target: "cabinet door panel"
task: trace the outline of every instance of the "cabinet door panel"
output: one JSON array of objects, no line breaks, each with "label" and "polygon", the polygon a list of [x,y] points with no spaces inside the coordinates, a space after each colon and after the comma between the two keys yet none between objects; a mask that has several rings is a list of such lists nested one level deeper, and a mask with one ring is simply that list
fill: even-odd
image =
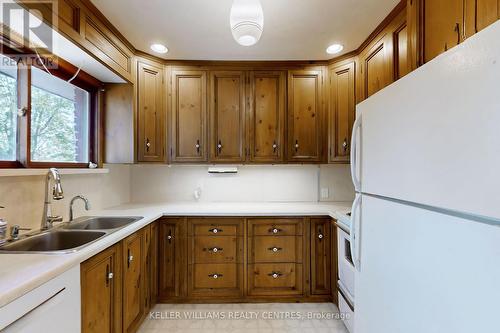
[{"label": "cabinet door panel", "polygon": [[496,0],[465,0],[466,8],[465,13],[466,11],[465,23],[466,21],[466,37],[469,37],[478,32],[482,30],[499,19],[499,5],[500,1]]},{"label": "cabinet door panel", "polygon": [[303,294],[303,267],[301,264],[289,263],[263,263],[257,264],[249,265],[248,272],[248,294],[251,296],[297,296]]},{"label": "cabinet door panel", "polygon": [[335,162],[345,162],[349,161],[350,150],[351,130],[354,122],[355,114],[355,65],[354,61],[343,65],[335,66],[330,69],[330,139],[330,161]]},{"label": "cabinet door panel", "polygon": [[282,161],[284,154],[285,94],[285,87],[286,81],[284,72],[252,72],[250,77],[251,103],[249,114],[250,146],[250,155],[251,161],[258,162],[273,162]]},{"label": "cabinet door panel", "polygon": [[159,290],[160,298],[177,297],[185,296],[186,294],[184,287],[186,286],[185,281],[185,277],[187,273],[187,268],[186,261],[187,257],[185,231],[185,219],[181,218],[171,218],[160,221],[159,240]]},{"label": "cabinet door panel", "polygon": [[120,251],[119,244],[106,250],[84,262],[81,266],[82,329],[82,333],[121,333],[121,292]]},{"label": "cabinet door panel", "polygon": [[362,64],[362,71],[364,94],[365,99],[369,97],[385,87],[392,82],[392,55],[389,49],[390,36],[385,35],[366,52],[361,56]]},{"label": "cabinet door panel", "polygon": [[123,251],[123,268],[124,272],[123,293],[123,323],[125,332],[134,332],[140,323],[142,318],[144,306],[143,298],[144,290],[144,281],[143,277],[144,263],[144,255],[143,251],[145,247],[144,243],[145,239],[142,231],[138,231],[124,240]]},{"label": "cabinet door panel", "polygon": [[463,35],[463,28],[464,0],[424,0],[424,61],[428,62],[436,56],[457,45],[461,42]]},{"label": "cabinet door panel", "polygon": [[164,141],[165,134],[164,123],[165,118],[163,105],[164,105],[162,89],[163,83],[163,75],[161,67],[152,66],[147,64],[139,63],[138,68],[138,117],[137,121],[138,131],[138,162],[160,162],[164,161],[165,142]]},{"label": "cabinet door panel", "polygon": [[289,114],[288,131],[288,159],[291,161],[321,161],[322,157],[322,126],[321,71],[310,71],[303,70],[289,72],[288,88],[288,110]]},{"label": "cabinet door panel", "polygon": [[331,291],[331,237],[330,233],[331,229],[331,221],[327,218],[313,218],[311,221],[311,294],[316,295],[329,295]]},{"label": "cabinet door panel", "polygon": [[211,78],[211,160],[223,162],[240,162],[245,161],[245,73],[240,71],[230,71],[228,72],[212,72]]},{"label": "cabinet door panel", "polygon": [[172,77],[172,160],[176,162],[199,162],[206,161],[207,157],[206,137],[207,101],[207,81],[206,72],[202,71],[173,71]]}]

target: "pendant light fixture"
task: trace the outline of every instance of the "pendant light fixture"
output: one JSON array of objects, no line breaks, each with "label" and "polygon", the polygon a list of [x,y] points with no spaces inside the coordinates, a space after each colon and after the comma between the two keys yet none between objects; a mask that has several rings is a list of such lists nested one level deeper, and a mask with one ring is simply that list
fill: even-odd
[{"label": "pendant light fixture", "polygon": [[252,46],[258,42],[262,34],[264,23],[264,14],[259,0],[234,0],[231,10],[230,17],[230,24],[233,37],[240,45],[247,46]]}]

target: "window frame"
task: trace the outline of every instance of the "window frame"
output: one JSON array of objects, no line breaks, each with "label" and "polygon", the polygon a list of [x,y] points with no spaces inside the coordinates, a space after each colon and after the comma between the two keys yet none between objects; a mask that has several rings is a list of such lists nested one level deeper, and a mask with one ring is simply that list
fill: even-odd
[{"label": "window frame", "polygon": [[[16,150],[17,148],[16,161],[0,161],[0,168],[89,168],[88,163],[68,162],[36,162],[31,160],[31,77],[32,67],[35,67],[45,72],[48,72],[40,64],[32,63],[30,56],[34,53],[28,49],[20,47],[12,48],[12,42],[5,42],[5,38],[1,38],[0,41],[6,57],[12,57],[14,54],[16,58],[23,59],[24,63],[18,62],[17,67],[17,92],[18,110],[25,108],[26,113],[22,116],[18,116]],[[89,93],[89,129],[88,146],[89,161],[96,163],[98,167],[102,167],[101,151],[103,134],[102,131],[102,113],[101,111],[103,83],[87,73],[81,70],[77,77],[72,80],[71,84]],[[49,69],[50,74],[65,81],[69,80],[77,72],[78,68],[65,60],[58,58],[58,69]],[[43,55],[39,55],[44,61],[48,58]]]}]

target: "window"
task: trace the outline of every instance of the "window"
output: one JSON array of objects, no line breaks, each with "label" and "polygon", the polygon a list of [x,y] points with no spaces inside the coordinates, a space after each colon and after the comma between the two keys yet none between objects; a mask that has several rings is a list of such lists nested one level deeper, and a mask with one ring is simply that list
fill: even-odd
[{"label": "window", "polygon": [[17,146],[16,142],[17,130],[17,66],[10,63],[10,59],[0,55],[0,59],[2,66],[0,66],[0,161],[16,161],[16,152]]},{"label": "window", "polygon": [[86,91],[47,73],[37,68],[33,68],[31,78],[32,82],[31,89],[31,121],[30,125],[31,143],[31,162],[58,162],[89,163],[89,136],[90,94]]},{"label": "window", "polygon": [[[98,163],[96,151],[97,123],[97,92],[100,83],[82,71],[71,83],[67,80],[72,77],[77,69],[73,66],[61,60],[60,68],[47,70],[34,66],[26,66],[18,61],[24,56],[17,54],[11,58],[0,54],[0,167],[87,167],[89,162]],[[20,115],[19,109],[27,106],[25,115]],[[31,101],[30,105],[25,105],[27,101]]]}]

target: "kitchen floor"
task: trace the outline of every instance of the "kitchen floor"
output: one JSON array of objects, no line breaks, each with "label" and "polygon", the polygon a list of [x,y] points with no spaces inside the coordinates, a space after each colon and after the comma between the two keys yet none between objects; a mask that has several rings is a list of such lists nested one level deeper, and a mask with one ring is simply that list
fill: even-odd
[{"label": "kitchen floor", "polygon": [[340,315],[337,307],[331,303],[266,303],[264,304],[159,304],[154,307],[141,327],[139,333],[181,332],[186,333],[205,333],[218,332],[245,333],[249,332],[270,333],[348,333],[339,317]]}]

